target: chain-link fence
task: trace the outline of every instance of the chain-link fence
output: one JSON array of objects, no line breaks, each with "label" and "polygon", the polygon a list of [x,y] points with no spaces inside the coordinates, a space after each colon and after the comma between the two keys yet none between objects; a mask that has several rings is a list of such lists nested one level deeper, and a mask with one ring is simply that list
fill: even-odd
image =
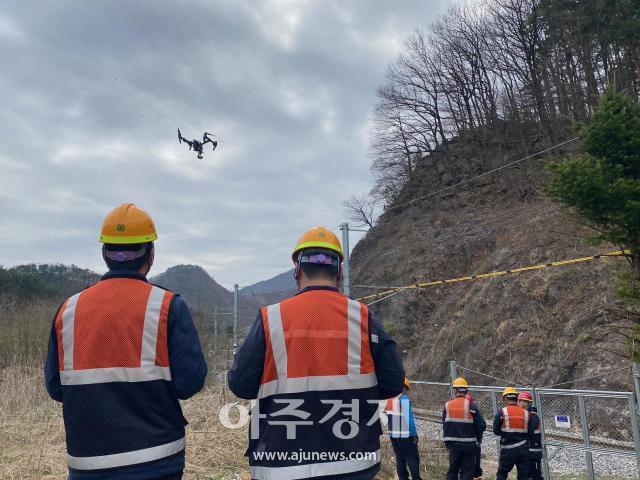
[{"label": "chain-link fence", "polygon": [[[635,395],[631,392],[619,392],[536,388],[527,390],[533,393],[540,418],[543,437],[545,478],[551,478],[550,471],[556,470],[585,472],[588,479],[633,477],[638,478],[640,473],[640,440]],[[413,380],[411,395],[416,417],[422,421],[426,437],[432,440],[442,439],[442,411],[445,403],[450,399],[452,394],[449,383],[420,381]],[[501,393],[504,386],[470,386],[474,401],[488,423],[482,446],[486,456],[497,459],[499,452],[499,437],[493,435],[491,426],[493,417],[502,405]]]}]

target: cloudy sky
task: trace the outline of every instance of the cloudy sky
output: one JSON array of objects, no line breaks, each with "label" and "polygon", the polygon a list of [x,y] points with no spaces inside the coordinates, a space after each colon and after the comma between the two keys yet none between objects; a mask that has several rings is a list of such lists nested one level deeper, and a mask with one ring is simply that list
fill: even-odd
[{"label": "cloudy sky", "polygon": [[[0,265],[9,266],[29,262],[56,262],[103,270],[97,238],[103,216],[116,205],[130,201],[146,209],[154,218],[159,234],[154,274],[178,263],[200,264],[223,285],[254,283],[290,268],[289,253],[300,232],[319,223],[335,229],[345,219],[341,202],[352,194],[369,191],[368,124],[375,101],[375,89],[383,80],[386,67],[400,50],[404,39],[415,27],[427,24],[446,9],[449,0],[254,0],[43,2],[12,0],[0,4],[0,199],[2,203],[0,229]],[[175,138],[178,126],[187,138],[199,137],[205,129],[224,142],[201,161]]]}]

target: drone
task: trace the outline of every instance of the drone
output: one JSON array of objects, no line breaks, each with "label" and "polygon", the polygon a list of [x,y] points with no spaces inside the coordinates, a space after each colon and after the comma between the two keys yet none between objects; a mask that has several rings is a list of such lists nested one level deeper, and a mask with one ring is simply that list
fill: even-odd
[{"label": "drone", "polygon": [[215,151],[219,141],[213,140],[213,135],[207,132],[204,132],[202,142],[195,139],[190,141],[183,137],[179,129],[178,130],[178,140],[181,145],[183,141],[188,144],[190,150],[197,152],[197,158],[202,160],[204,152],[203,148],[205,144],[210,143],[212,144],[212,151]]}]

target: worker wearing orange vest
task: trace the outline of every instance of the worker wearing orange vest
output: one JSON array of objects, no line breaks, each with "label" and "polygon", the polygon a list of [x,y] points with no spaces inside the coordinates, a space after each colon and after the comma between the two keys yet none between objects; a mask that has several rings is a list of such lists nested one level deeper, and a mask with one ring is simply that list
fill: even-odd
[{"label": "worker wearing orange vest", "polygon": [[543,478],[541,463],[542,457],[542,441],[541,426],[536,407],[533,404],[533,396],[528,392],[521,392],[518,397],[518,404],[530,413],[533,422],[537,424],[535,431],[529,442],[529,479],[534,480],[542,480]]},{"label": "worker wearing orange vest", "polygon": [[443,427],[443,438],[449,454],[449,467],[447,473],[447,480],[458,480],[460,473],[462,480],[470,480],[474,478],[478,440],[483,434],[486,424],[475,404],[471,402],[466,398],[469,386],[467,381],[460,376],[453,381],[452,386],[456,397],[446,403],[442,413]]},{"label": "worker wearing orange vest", "polygon": [[366,306],[341,294],[337,288],[341,275],[342,249],[338,238],[324,227],[315,227],[301,236],[292,254],[299,294],[280,303],[262,308],[237,354],[228,377],[230,389],[240,398],[257,399],[252,410],[248,454],[251,478],[261,480],[287,480],[322,477],[371,480],[379,469],[381,428],[378,416],[379,400],[396,396],[402,390],[404,372],[396,345]]},{"label": "worker wearing orange vest", "polygon": [[187,399],[202,388],[207,370],[197,333],[186,305],[178,295],[147,282],[146,278],[154,259],[154,241],[157,235],[153,222],[146,212],[132,204],[123,204],[108,214],[103,223],[100,240],[103,244],[102,255],[110,270],[97,283],[67,299],[59,309],[53,321],[45,370],[46,386],[51,398],[63,403],[70,480],[119,480],[180,479],[184,468],[185,422],[178,399]]},{"label": "worker wearing orange vest", "polygon": [[410,398],[408,394],[410,387],[409,379],[405,377],[403,391],[401,395],[387,400],[385,410],[388,420],[388,432],[396,459],[396,469],[399,480],[409,480],[409,472],[412,480],[422,480],[419,473],[420,465],[417,429]]},{"label": "worker wearing orange vest", "polygon": [[532,418],[529,412],[518,405],[518,393],[516,389],[508,386],[503,392],[503,399],[506,405],[494,416],[493,429],[494,434],[501,437],[499,463],[496,480],[505,480],[515,465],[517,469],[517,480],[528,480],[529,446],[529,440],[533,435],[537,426],[536,419]]}]

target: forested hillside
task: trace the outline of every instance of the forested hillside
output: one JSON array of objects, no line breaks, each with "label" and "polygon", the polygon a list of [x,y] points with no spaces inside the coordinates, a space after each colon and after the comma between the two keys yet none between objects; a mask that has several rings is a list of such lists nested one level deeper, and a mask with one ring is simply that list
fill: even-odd
[{"label": "forested hillside", "polygon": [[[356,296],[374,293],[390,286],[478,274],[616,249],[616,245],[589,245],[585,239],[594,233],[571,210],[552,203],[543,194],[549,177],[545,164],[581,151],[580,126],[588,123],[604,90],[623,91],[637,101],[640,88],[640,11],[636,2],[625,0],[596,0],[582,3],[551,0],[499,0],[486,3],[472,1],[457,3],[442,19],[410,36],[401,55],[389,67],[385,83],[381,86],[371,136],[374,184],[369,198],[352,198],[347,204],[353,222],[374,225],[354,250],[352,262]],[[563,382],[620,366],[627,351],[624,333],[631,319],[614,317],[610,312],[623,306],[616,295],[616,275],[626,267],[622,260],[607,259],[600,262],[408,291],[372,305],[402,344],[410,374],[423,378],[446,378],[448,359],[485,373],[539,385]],[[598,386],[620,386],[632,380],[627,372],[594,380]],[[370,215],[376,205],[384,211],[378,219]],[[485,382],[487,378],[470,376],[474,381]]]}]

